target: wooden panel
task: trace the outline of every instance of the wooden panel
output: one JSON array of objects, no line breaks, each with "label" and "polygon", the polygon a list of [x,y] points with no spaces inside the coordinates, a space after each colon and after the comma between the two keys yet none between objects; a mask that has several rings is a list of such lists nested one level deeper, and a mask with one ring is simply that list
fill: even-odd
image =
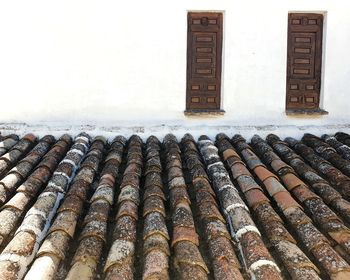
[{"label": "wooden panel", "polygon": [[220,109],[221,72],[222,46],[222,36],[223,30],[222,21],[222,13],[202,13],[190,12],[188,15],[188,30],[187,53],[187,74],[186,109],[202,110],[207,109],[216,110]]},{"label": "wooden panel", "polygon": [[287,86],[286,109],[315,109],[319,108],[319,101],[321,81],[322,47],[322,40],[323,18],[323,14],[301,13],[290,13],[288,19],[288,49],[287,72]]}]

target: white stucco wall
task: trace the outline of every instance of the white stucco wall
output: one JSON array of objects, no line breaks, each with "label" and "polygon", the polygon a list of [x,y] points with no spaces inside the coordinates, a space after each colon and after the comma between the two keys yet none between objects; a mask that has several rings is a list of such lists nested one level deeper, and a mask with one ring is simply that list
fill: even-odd
[{"label": "white stucco wall", "polygon": [[[140,1],[104,1],[98,0],[34,1],[0,1],[0,84],[1,100],[0,123],[16,123],[60,125],[69,124],[88,124],[106,127],[121,126],[136,126],[177,125],[189,126],[212,125],[317,125],[349,124],[350,116],[349,104],[350,72],[350,2],[339,0],[263,0],[248,1],[228,0],[193,0],[171,1],[158,0]],[[285,100],[287,29],[287,16],[289,11],[326,11],[324,37],[324,78],[322,84],[322,108],[330,112],[328,116],[314,117],[287,117],[284,112]],[[186,88],[186,58],[187,14],[188,10],[209,10],[224,11],[224,48],[222,93],[224,116],[192,118],[184,116]]]}]

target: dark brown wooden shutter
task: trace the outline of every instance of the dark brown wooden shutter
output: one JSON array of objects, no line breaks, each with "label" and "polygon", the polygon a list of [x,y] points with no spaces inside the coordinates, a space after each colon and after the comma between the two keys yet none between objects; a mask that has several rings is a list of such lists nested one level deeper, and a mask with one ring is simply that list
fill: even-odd
[{"label": "dark brown wooden shutter", "polygon": [[287,73],[287,88],[286,109],[319,109],[321,78],[322,46],[323,15],[310,13],[290,13],[288,19],[288,50]]},{"label": "dark brown wooden shutter", "polygon": [[187,91],[186,110],[216,110],[220,109],[221,74],[222,44],[222,34],[223,30],[222,21],[222,13],[196,13],[190,12],[188,15],[188,31],[187,54]]}]

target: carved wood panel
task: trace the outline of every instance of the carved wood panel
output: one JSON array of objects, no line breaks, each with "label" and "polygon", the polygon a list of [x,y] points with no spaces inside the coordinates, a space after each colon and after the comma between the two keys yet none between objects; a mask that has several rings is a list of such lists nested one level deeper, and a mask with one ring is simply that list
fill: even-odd
[{"label": "carved wood panel", "polygon": [[322,50],[322,38],[323,14],[303,13],[290,13],[288,19],[288,49],[287,72],[287,86],[286,109],[319,109],[321,78]]},{"label": "carved wood panel", "polygon": [[190,12],[188,15],[188,31],[187,54],[187,80],[186,109],[202,110],[207,109],[215,110],[220,108],[221,74],[222,44],[222,33],[223,29],[222,22],[222,13],[195,13]]}]

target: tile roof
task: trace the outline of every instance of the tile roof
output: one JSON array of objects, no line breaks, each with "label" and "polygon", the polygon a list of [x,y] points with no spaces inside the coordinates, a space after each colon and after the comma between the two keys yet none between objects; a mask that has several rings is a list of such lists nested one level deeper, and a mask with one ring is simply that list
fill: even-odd
[{"label": "tile roof", "polygon": [[83,132],[73,139],[66,134],[57,139],[49,135],[39,139],[31,133],[20,138],[16,135],[0,136],[0,279],[187,279],[350,279],[350,135],[340,132],[333,135],[316,136],[306,133],[301,140],[287,138],[282,141],[278,136],[270,134],[264,139],[256,135],[248,142],[239,134],[230,138],[224,134],[218,134],[214,140],[202,135],[198,140],[187,134],[180,140],[170,133],[161,141],[152,135],[145,142],[134,134],[129,140],[119,135],[109,142],[103,137],[91,137]]}]

